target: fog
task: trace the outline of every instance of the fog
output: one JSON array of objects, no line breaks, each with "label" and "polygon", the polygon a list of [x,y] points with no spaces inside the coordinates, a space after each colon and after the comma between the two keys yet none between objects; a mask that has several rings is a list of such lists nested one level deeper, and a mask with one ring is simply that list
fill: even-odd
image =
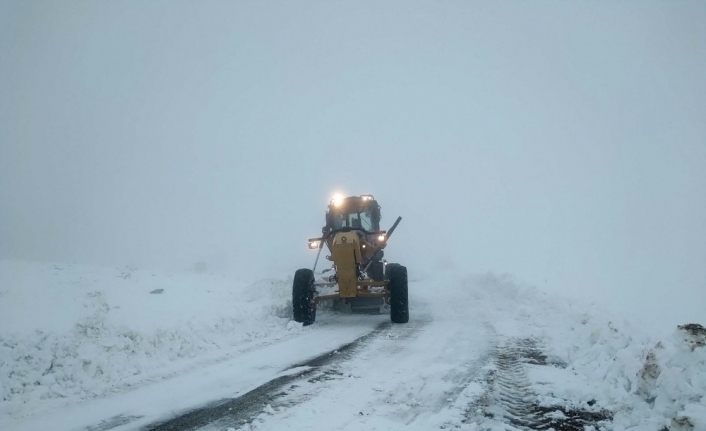
[{"label": "fog", "polygon": [[706,4],[702,2],[336,2],[181,2],[74,2],[0,1],[0,258],[189,270],[202,261],[210,271],[236,271],[248,280],[281,276],[314,262],[305,240],[319,233],[331,193],[374,194],[382,206],[385,227],[399,215],[404,217],[387,250],[388,259],[405,263],[414,276],[433,277],[438,271],[506,273],[546,291],[591,299],[637,319],[674,323],[706,319]]}]

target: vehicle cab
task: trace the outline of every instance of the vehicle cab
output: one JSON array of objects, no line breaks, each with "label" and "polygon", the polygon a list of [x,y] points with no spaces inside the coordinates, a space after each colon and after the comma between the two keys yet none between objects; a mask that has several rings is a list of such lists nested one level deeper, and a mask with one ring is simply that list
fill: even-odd
[{"label": "vehicle cab", "polygon": [[323,236],[326,240],[329,250],[331,250],[334,234],[338,232],[348,232],[353,231],[358,235],[361,245],[361,254],[363,258],[363,263],[367,263],[378,250],[376,261],[381,258],[386,239],[385,232],[380,230],[381,213],[379,204],[372,195],[365,195],[345,197],[336,195],[331,199],[326,214],[326,223],[322,230]]}]

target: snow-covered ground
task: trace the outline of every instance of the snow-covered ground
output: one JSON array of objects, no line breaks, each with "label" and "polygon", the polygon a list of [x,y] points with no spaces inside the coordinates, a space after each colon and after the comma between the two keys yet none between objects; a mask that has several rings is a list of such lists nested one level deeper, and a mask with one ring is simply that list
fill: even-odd
[{"label": "snow-covered ground", "polygon": [[[0,270],[0,428],[4,430],[134,429],[158,423],[213,401],[251,397],[251,414],[228,413],[201,427],[211,430],[242,429],[532,429],[538,420],[568,421],[571,415],[585,419],[587,425],[608,430],[706,430],[706,336],[698,328],[676,329],[670,337],[658,339],[643,331],[638,322],[628,322],[587,305],[547,295],[504,276],[441,274],[411,281],[411,319],[409,325],[390,325],[385,315],[364,316],[321,312],[316,324],[305,328],[289,320],[290,282],[286,277],[249,284],[227,276],[199,273],[164,274],[130,268],[111,268],[1,261]],[[346,350],[321,362],[307,360],[353,342]],[[263,400],[253,398],[258,390],[265,394]]]},{"label": "snow-covered ground", "polygon": [[109,393],[120,392],[148,381],[158,380],[259,345],[270,343],[300,329],[289,321],[289,296],[287,282],[282,280],[266,280],[253,284],[246,284],[221,276],[194,273],[160,274],[128,268],[108,268],[61,264],[41,264],[0,260],[0,413],[14,417],[22,417],[46,406],[60,405],[66,402],[103,396]]}]

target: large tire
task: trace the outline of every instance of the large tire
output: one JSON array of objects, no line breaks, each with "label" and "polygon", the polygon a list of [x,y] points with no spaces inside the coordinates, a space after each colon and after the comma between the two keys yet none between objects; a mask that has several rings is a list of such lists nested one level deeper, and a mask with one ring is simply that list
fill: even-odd
[{"label": "large tire", "polygon": [[388,264],[386,267],[386,277],[389,281],[390,299],[390,318],[393,323],[407,323],[409,319],[408,300],[408,289],[407,270],[404,266],[397,264]]},{"label": "large tire", "polygon": [[372,279],[376,281],[384,281],[384,263],[380,261],[374,261],[370,263],[367,272],[368,276]]},{"label": "large tire", "polygon": [[293,284],[292,293],[293,319],[297,322],[303,323],[305,326],[314,323],[316,316],[316,305],[314,297],[315,291],[314,284],[314,274],[312,270],[308,269],[300,269],[295,272]]}]

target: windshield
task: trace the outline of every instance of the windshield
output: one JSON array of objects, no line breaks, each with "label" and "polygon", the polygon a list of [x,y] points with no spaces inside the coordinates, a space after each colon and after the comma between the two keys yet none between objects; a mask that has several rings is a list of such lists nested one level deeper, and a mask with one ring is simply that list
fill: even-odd
[{"label": "windshield", "polygon": [[365,211],[361,212],[354,212],[338,214],[334,214],[331,220],[331,228],[334,229],[347,228],[358,229],[362,229],[366,231],[373,231],[374,229],[372,219],[372,215],[370,211]]}]

